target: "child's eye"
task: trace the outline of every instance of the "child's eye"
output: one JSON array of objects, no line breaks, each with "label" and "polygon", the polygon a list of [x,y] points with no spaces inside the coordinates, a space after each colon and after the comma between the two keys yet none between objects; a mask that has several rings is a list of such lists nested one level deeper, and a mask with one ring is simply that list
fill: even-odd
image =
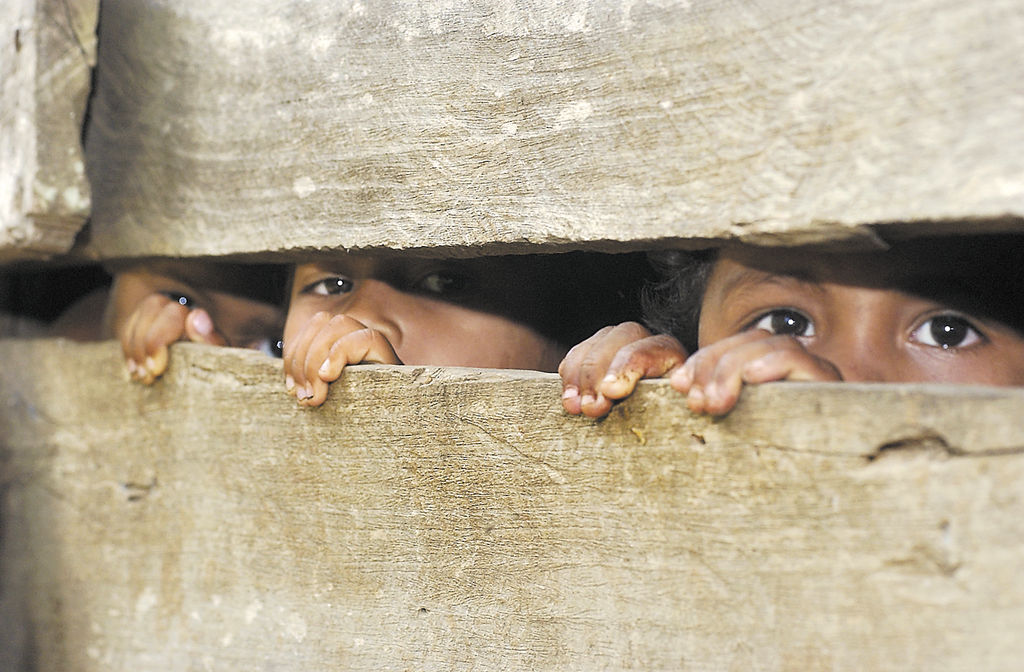
[{"label": "child's eye", "polygon": [[186,295],[171,291],[161,291],[160,293],[167,297],[172,301],[176,302],[183,306],[194,308],[196,304],[193,299]]},{"label": "child's eye", "polygon": [[302,293],[326,296],[330,296],[349,293],[354,290],[354,283],[348,278],[339,276],[325,278],[310,284],[303,288]]},{"label": "child's eye", "polygon": [[797,337],[810,337],[815,335],[814,325],[810,318],[793,309],[775,309],[763,315],[750,325],[749,329],[762,329],[773,334],[784,335],[791,335]]},{"label": "child's eye", "polygon": [[911,339],[924,345],[946,349],[971,346],[982,341],[984,337],[967,319],[955,314],[941,314],[930,318],[916,328],[911,335]]},{"label": "child's eye", "polygon": [[416,288],[422,291],[433,294],[444,295],[461,291],[467,287],[467,277],[458,274],[445,271],[437,271],[429,274],[421,278],[416,284]]}]

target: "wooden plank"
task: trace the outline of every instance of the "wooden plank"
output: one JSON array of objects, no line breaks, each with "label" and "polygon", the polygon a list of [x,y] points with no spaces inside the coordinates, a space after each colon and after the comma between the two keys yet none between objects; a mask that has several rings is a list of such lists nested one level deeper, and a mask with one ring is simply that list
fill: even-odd
[{"label": "wooden plank", "polygon": [[3,508],[1,615],[19,627],[0,629],[1,651],[31,650],[29,669],[98,670],[238,669],[472,669],[1017,670],[1024,652],[1019,630],[1024,618],[1024,430],[1020,423],[1024,390],[933,386],[776,384],[748,390],[735,413],[718,422],[691,416],[666,384],[653,381],[601,423],[562,414],[556,380],[551,374],[409,367],[359,367],[348,371],[320,410],[300,409],[283,393],[279,365],[254,352],[175,345],[169,375],[150,389],[127,383],[116,344],[77,345],[46,340],[0,342],[0,366]]},{"label": "wooden plank", "polygon": [[42,258],[69,252],[90,211],[90,189],[86,178],[81,140],[88,96],[91,88],[91,66],[95,64],[98,0],[4,0],[0,9],[0,189],[0,262]]},{"label": "wooden plank", "polygon": [[104,5],[104,35],[89,152],[97,192],[91,254],[102,256],[235,254],[350,249],[430,249],[445,254],[546,249],[644,247],[654,238],[692,246],[707,238],[789,243],[867,236],[864,225],[897,222],[958,229],[1020,228],[1024,221],[1024,128],[1020,121],[1024,100],[1024,9],[1019,1],[907,0],[640,1],[627,3],[534,1],[306,2],[285,7],[273,0],[218,4],[204,0],[118,0]]}]

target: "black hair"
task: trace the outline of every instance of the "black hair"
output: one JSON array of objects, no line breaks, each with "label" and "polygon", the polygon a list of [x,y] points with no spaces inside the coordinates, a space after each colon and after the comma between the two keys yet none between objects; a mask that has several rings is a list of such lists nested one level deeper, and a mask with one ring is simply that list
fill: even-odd
[{"label": "black hair", "polygon": [[643,322],[655,333],[669,334],[678,339],[690,353],[695,352],[698,346],[698,329],[701,307],[708,280],[717,257],[717,250],[710,249],[697,251],[669,250],[649,253],[649,259],[657,279],[645,287],[642,294]]}]

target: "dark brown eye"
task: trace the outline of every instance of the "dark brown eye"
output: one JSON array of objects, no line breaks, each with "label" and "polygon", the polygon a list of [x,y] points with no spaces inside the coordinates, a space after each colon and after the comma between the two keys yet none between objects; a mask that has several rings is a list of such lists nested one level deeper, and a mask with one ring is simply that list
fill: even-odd
[{"label": "dark brown eye", "polygon": [[927,320],[914,330],[911,339],[928,346],[941,348],[945,350],[970,346],[982,341],[984,337],[967,319],[956,314],[948,313],[934,316]]},{"label": "dark brown eye", "polygon": [[455,273],[443,271],[428,274],[420,279],[416,286],[416,288],[422,291],[433,294],[442,295],[450,294],[459,292],[465,289],[467,285],[467,279],[463,276]]},{"label": "dark brown eye", "polygon": [[762,329],[773,334],[790,335],[797,337],[807,337],[816,335],[813,323],[807,316],[798,311],[791,309],[776,309],[764,314],[753,323],[750,328],[755,329]]},{"label": "dark brown eye", "polygon": [[305,294],[311,294],[325,296],[333,296],[348,293],[354,290],[354,284],[350,279],[340,276],[336,276],[323,279],[308,285],[301,292]]}]

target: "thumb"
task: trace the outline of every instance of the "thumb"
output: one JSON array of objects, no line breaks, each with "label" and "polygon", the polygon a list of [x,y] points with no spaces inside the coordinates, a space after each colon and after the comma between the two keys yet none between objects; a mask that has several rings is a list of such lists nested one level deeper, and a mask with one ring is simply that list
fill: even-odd
[{"label": "thumb", "polygon": [[222,346],[227,344],[227,340],[216,330],[212,320],[208,312],[202,309],[193,309],[187,316],[185,322],[185,331],[189,340],[193,342],[203,343]]}]

